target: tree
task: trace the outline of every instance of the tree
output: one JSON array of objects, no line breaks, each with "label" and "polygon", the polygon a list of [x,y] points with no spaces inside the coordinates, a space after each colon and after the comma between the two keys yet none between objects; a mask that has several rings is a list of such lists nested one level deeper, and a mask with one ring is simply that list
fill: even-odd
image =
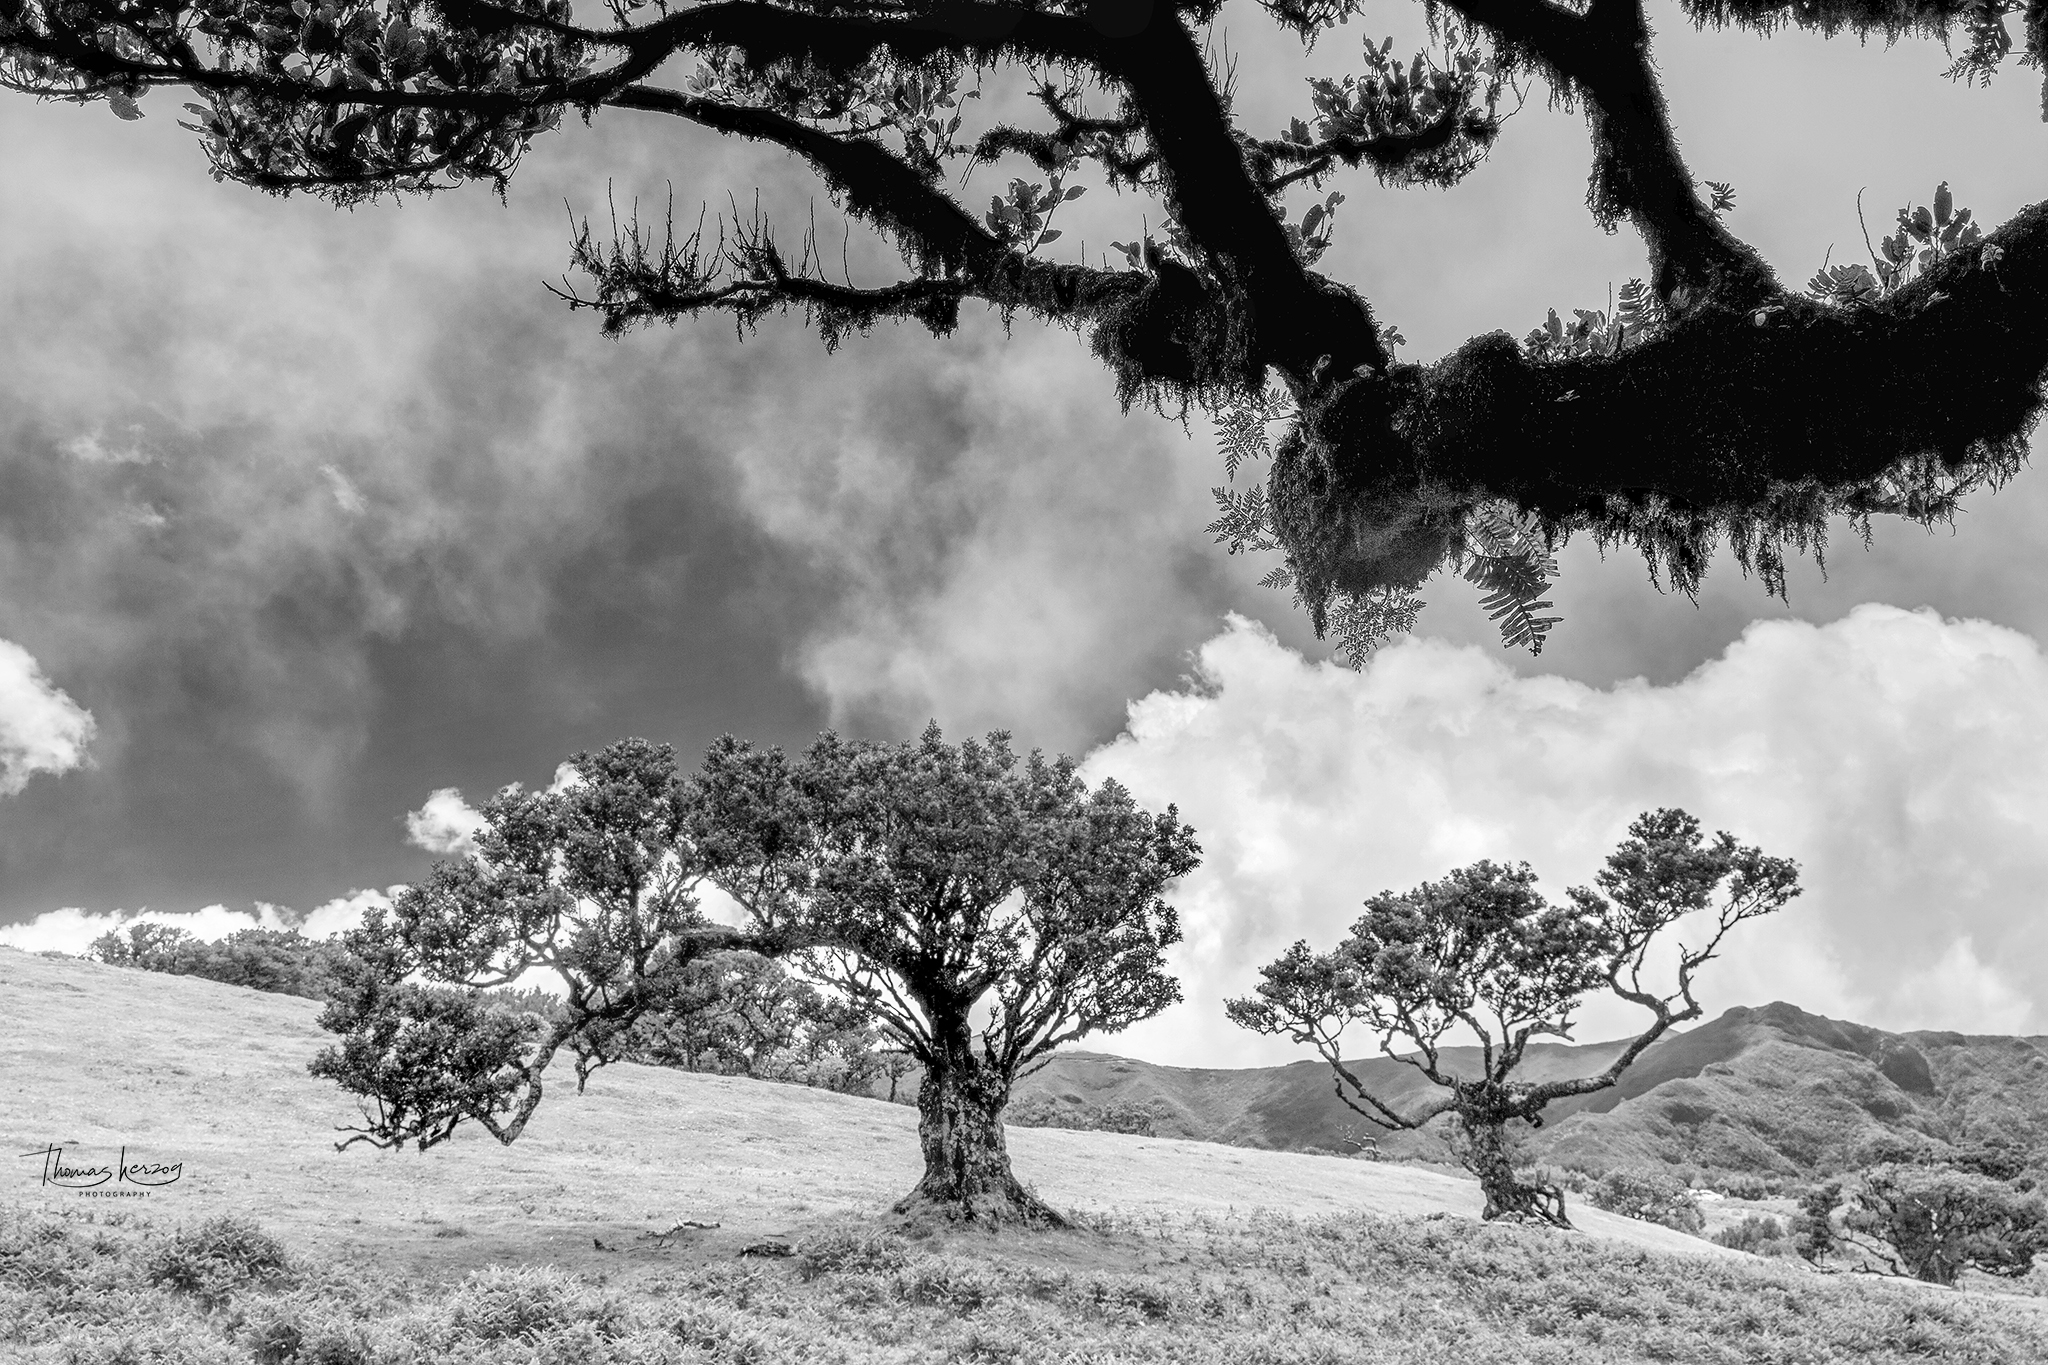
[{"label": "tree", "polygon": [[1808,1187],[1798,1196],[1798,1211],[1791,1223],[1790,1234],[1796,1253],[1803,1259],[1817,1266],[1823,1265],[1835,1246],[1837,1237],[1834,1227],[1834,1214],[1841,1195],[1841,1181],[1830,1180]]},{"label": "tree", "polygon": [[[688,832],[693,807],[670,748],[629,739],[570,760],[577,780],[559,790],[531,793],[510,787],[485,804],[475,855],[444,862],[349,934],[343,985],[319,1022],[342,1039],[315,1058],[310,1069],[364,1098],[364,1123],[340,1144],[435,1146],[472,1121],[508,1145],[518,1138],[543,1098],[543,1073],[564,1047],[575,1055],[579,1089],[594,1068],[619,1057],[618,1041],[646,1014],[685,1006],[694,965],[723,950],[768,946],[706,919],[693,893],[708,871]],[[537,969],[553,970],[565,990],[560,1004],[540,1012],[489,995]]]},{"label": "tree", "polygon": [[[1369,900],[1347,939],[1325,954],[1300,941],[1263,970],[1254,996],[1226,1002],[1228,1016],[1243,1027],[1312,1045],[1332,1067],[1335,1092],[1348,1107],[1384,1129],[1416,1129],[1443,1114],[1455,1115],[1457,1151],[1485,1192],[1484,1218],[1533,1218],[1568,1227],[1562,1192],[1553,1185],[1525,1182],[1515,1170],[1509,1123],[1540,1126],[1542,1109],[1554,1100],[1606,1090],[1671,1027],[1701,1016],[1692,980],[1736,925],[1774,912],[1799,893],[1794,863],[1739,844],[1725,831],[1706,843],[1696,818],[1666,808],[1639,816],[1595,880],[1602,893],[1573,887],[1564,906],[1546,903],[1527,864],[1511,868],[1485,860],[1399,894],[1386,890]],[[1603,987],[1652,1013],[1652,1021],[1598,1075],[1533,1083],[1515,1076],[1532,1036],[1570,1037],[1574,1013],[1588,994]],[[1340,1036],[1353,1023],[1367,1026],[1382,1053],[1413,1068],[1443,1093],[1403,1111],[1377,1096],[1344,1059]],[[1662,994],[1644,982],[1662,932],[1711,907],[1702,945],[1676,948],[1675,988]],[[1463,1035],[1479,1043],[1478,1075],[1451,1065],[1442,1050]]]},{"label": "tree", "polygon": [[1685,1180],[1672,1173],[1639,1167],[1613,1170],[1603,1175],[1593,1189],[1591,1200],[1597,1208],[1697,1235],[1705,1224],[1697,1199]]},{"label": "tree", "polygon": [[917,1097],[925,1174],[897,1209],[929,1208],[975,1221],[1063,1221],[1012,1172],[1001,1119],[1014,1084],[1063,1043],[1149,1018],[1181,997],[1162,955],[1180,936],[1177,914],[1163,898],[1169,884],[1198,865],[1199,848],[1173,808],[1150,816],[1112,779],[1090,791],[1071,760],[1032,753],[1020,763],[1002,732],[952,747],[934,725],[912,744],[863,743],[825,735],[798,760],[726,738],[704,760],[701,840],[716,884],[749,909],[761,933],[792,946],[791,964],[870,1014],[923,1069]]},{"label": "tree", "polygon": [[2024,1193],[2002,1180],[1942,1165],[1885,1164],[1864,1173],[1843,1216],[1840,1238],[1896,1273],[1952,1287],[1965,1267],[2010,1279],[2030,1274],[2037,1251],[2048,1250],[2048,1206],[2038,1194]]},{"label": "tree", "polygon": [[[876,229],[906,262],[901,279],[871,288],[828,276],[811,232],[793,252],[758,213],[686,233],[630,219],[607,239],[582,226],[570,252],[584,283],[562,291],[615,332],[645,321],[723,311],[745,327],[775,310],[802,310],[831,344],[890,318],[948,333],[969,300],[1084,330],[1126,403],[1201,404],[1220,414],[1231,461],[1267,449],[1266,425],[1287,419],[1264,488],[1220,495],[1219,538],[1286,554],[1275,576],[1355,653],[1414,619],[1415,588],[1440,569],[1462,569],[1514,642],[1541,647],[1555,544],[1575,531],[1638,548],[1679,590],[1692,591],[1721,540],[1781,593],[1785,552],[1818,546],[1831,516],[1947,518],[1964,492],[2015,473],[2040,410],[2048,344],[2048,202],[1984,234],[1942,185],[1930,206],[1908,207],[1872,267],[1825,267],[1805,292],[1787,287],[1726,222],[1735,192],[1687,168],[1657,78],[1643,0],[1432,0],[1430,45],[1407,60],[1369,39],[1351,76],[1310,81],[1309,107],[1283,129],[1245,129],[1233,114],[1234,67],[1210,59],[1200,38],[1220,0],[608,0],[605,20],[580,23],[564,0],[0,0],[0,83],[43,97],[103,102],[128,119],[156,86],[180,86],[215,175],[275,192],[316,191],[343,203],[477,179],[503,189],[529,145],[570,112],[629,109],[780,147],[806,161],[846,215]],[[1588,310],[1517,341],[1496,329],[1429,365],[1396,361],[1400,336],[1357,290],[1316,270],[1344,197],[1325,183],[1361,167],[1387,186],[1452,185],[1490,154],[1510,105],[1536,83],[1586,112],[1595,151],[1587,205],[1602,230],[1627,221],[1644,239],[1648,279],[1625,287],[1617,317]],[[1987,81],[2018,48],[2037,67],[2048,54],[2048,12],[2035,0],[1681,0],[1694,23],[1937,38],[1960,49],[1951,77]],[[1155,201],[1159,234],[1136,232],[1099,266],[1053,260],[1054,216],[1086,172]],[[1030,73],[1042,118],[968,128],[969,77],[1010,68]],[[1364,11],[1363,0],[1259,0],[1268,17],[1308,43]],[[986,210],[946,173],[998,162],[1019,171]],[[695,63],[679,88],[654,78]]]},{"label": "tree", "polygon": [[125,935],[118,929],[110,930],[94,940],[87,950],[86,957],[108,964],[144,970],[178,974],[178,964],[188,956],[193,945],[200,941],[188,931],[177,927],[147,922],[139,922],[129,926]]},{"label": "tree", "polygon": [[332,940],[310,940],[295,930],[242,929],[214,942],[202,940],[184,930],[170,926],[142,923],[129,926],[126,935],[112,929],[91,944],[86,955],[109,964],[180,975],[189,975],[257,990],[325,1000],[334,992],[341,977],[344,948]]}]

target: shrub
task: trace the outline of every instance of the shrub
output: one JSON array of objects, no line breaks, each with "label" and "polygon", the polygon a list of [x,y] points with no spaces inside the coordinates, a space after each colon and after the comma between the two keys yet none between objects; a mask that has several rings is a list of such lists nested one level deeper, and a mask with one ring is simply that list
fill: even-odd
[{"label": "shrub", "polygon": [[1740,1173],[1721,1176],[1718,1182],[1721,1190],[1727,1197],[1748,1201],[1757,1201],[1773,1196],[1774,1192],[1773,1183],[1760,1176]]},{"label": "shrub", "polygon": [[338,965],[346,950],[336,941],[308,939],[295,930],[243,929],[214,942],[202,941],[183,929],[151,923],[130,924],[126,932],[111,930],[92,943],[86,956],[108,964],[170,974],[189,975],[263,991],[326,1001],[331,997],[340,980]]},{"label": "shrub", "polygon": [[619,1334],[625,1313],[623,1306],[612,1298],[593,1298],[574,1278],[551,1268],[491,1268],[471,1273],[455,1297],[450,1310],[450,1323],[459,1330],[480,1340],[532,1340],[553,1331],[579,1323],[591,1323],[602,1337]]},{"label": "shrub", "polygon": [[1591,1200],[1596,1207],[1640,1220],[1660,1224],[1686,1233],[1699,1234],[1704,1222],[1692,1190],[1678,1175],[1637,1167],[1612,1171],[1603,1176],[1592,1192]]},{"label": "shrub", "polygon": [[889,1233],[867,1229],[856,1225],[827,1230],[806,1238],[798,1245],[796,1263],[799,1275],[808,1281],[826,1273],[847,1272],[891,1272],[907,1264],[911,1255],[908,1244],[901,1238]]},{"label": "shrub", "polygon": [[1725,1227],[1713,1234],[1712,1240],[1722,1246],[1760,1256],[1792,1256],[1797,1254],[1794,1243],[1785,1226],[1779,1219],[1766,1215],[1750,1214],[1738,1223]]},{"label": "shrub", "polygon": [[1053,1127],[1079,1131],[1100,1131],[1142,1136],[1154,1136],[1155,1116],[1148,1108],[1134,1101],[1117,1101],[1103,1107],[1048,1097],[1039,1097],[1013,1104],[1005,1110],[1001,1120],[1007,1125],[1017,1127]]},{"label": "shrub", "polygon": [[143,1258],[144,1282],[196,1296],[210,1306],[225,1302],[234,1292],[251,1283],[278,1283],[291,1277],[289,1258],[282,1244],[249,1221],[220,1216],[190,1231],[181,1230],[152,1247]]}]

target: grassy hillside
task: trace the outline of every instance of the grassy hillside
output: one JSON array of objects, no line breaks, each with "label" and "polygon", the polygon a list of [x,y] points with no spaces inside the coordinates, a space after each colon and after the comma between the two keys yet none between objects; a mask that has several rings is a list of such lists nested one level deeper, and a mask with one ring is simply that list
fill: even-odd
[{"label": "grassy hillside", "polygon": [[[2031,1301],[1832,1278],[1731,1253],[1667,1230],[1575,1208],[1580,1233],[1478,1225],[1473,1185],[1435,1172],[1331,1158],[1097,1133],[1012,1131],[1019,1173],[1081,1224],[1073,1232],[987,1234],[892,1221],[885,1208],[917,1175],[912,1112],[898,1105],[770,1084],[625,1066],[552,1093],[515,1147],[466,1136],[428,1154],[333,1150],[331,1129],[353,1113],[347,1098],[303,1072],[321,1042],[310,1001],[0,949],[0,1024],[10,1041],[0,1133],[18,1154],[62,1143],[68,1161],[182,1162],[182,1178],[139,1197],[103,1200],[39,1183],[43,1159],[17,1159],[0,1206],[0,1359],[407,1365],[436,1361],[699,1362],[1409,1361],[1424,1353],[1462,1362],[2036,1360],[2048,1358],[2048,1317]],[[741,1248],[773,1237],[798,1246],[787,1259],[739,1258]],[[719,1225],[655,1240],[684,1219]]]},{"label": "grassy hillside", "polygon": [[[1957,1143],[2001,1136],[2048,1155],[2048,1038],[1987,1037],[1935,1032],[1896,1034],[1826,1019],[1784,1003],[1738,1009],[1650,1048],[1613,1089],[1551,1105],[1545,1129],[1531,1135],[1531,1150],[1543,1159],[1597,1171],[1625,1164],[1688,1164],[1705,1170],[1810,1177],[1851,1166],[1858,1149],[1880,1136],[1918,1134]],[[1320,1061],[1239,1071],[1165,1068],[1108,1055],[1066,1054],[1019,1087],[1019,1100],[1045,1099],[1077,1110],[1134,1102],[1152,1111],[1159,1134],[1283,1150],[1342,1150],[1344,1137],[1365,1127],[1331,1092],[1331,1070]],[[1526,1072],[1534,1079],[1595,1074],[1612,1059],[1618,1043],[1581,1045],[1531,1045]],[[1384,1058],[1361,1061],[1354,1070],[1396,1104],[1422,1096],[1428,1085],[1407,1065]],[[1382,1136],[1383,1147],[1396,1154],[1431,1155],[1437,1150],[1429,1137]],[[1451,1049],[1446,1058],[1452,1069],[1477,1066],[1471,1049]]]}]

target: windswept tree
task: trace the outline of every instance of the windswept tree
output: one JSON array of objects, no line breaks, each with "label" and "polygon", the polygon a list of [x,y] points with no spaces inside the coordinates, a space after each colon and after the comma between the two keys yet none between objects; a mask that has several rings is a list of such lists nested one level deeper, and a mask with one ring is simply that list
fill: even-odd
[{"label": "windswept tree", "polygon": [[1952,1287],[1966,1268],[2005,1278],[2020,1278],[2030,1274],[2037,1254],[2048,1250],[2048,1204],[2038,1192],[1984,1174],[1937,1163],[1888,1163],[1867,1171],[1854,1183],[1836,1240],[1891,1273]]},{"label": "windswept tree", "polygon": [[[2040,409],[2048,349],[2048,203],[1985,232],[1942,186],[1928,205],[1906,207],[1880,255],[1787,285],[1728,224],[1735,191],[1686,165],[1661,87],[1643,0],[1424,0],[1432,40],[1412,55],[1369,39],[1349,75],[1310,80],[1300,112],[1280,126],[1246,127],[1234,107],[1235,68],[1204,50],[1222,0],[614,0],[599,8],[558,0],[0,0],[0,83],[43,97],[103,103],[132,120],[157,86],[178,86],[215,175],[274,192],[315,191],[342,203],[473,180],[503,188],[531,144],[571,113],[659,117],[785,149],[808,164],[845,214],[875,230],[903,259],[900,279],[860,286],[749,213],[689,232],[631,219],[614,234],[576,233],[570,302],[597,310],[609,329],[720,311],[746,325],[780,309],[805,312],[830,343],[890,318],[951,332],[964,304],[1031,315],[1085,332],[1126,403],[1202,404],[1221,415],[1232,467],[1283,424],[1264,486],[1222,496],[1221,538],[1285,553],[1274,578],[1356,651],[1413,620],[1420,583],[1447,568],[1473,580],[1509,640],[1540,647],[1554,545],[1573,532],[1638,548],[1675,587],[1691,592],[1721,542],[1781,592],[1786,552],[1817,545],[1831,517],[1947,518],[1963,493],[2016,472]],[[1585,111],[1592,139],[1591,226],[1630,225],[1643,239],[1646,279],[1623,288],[1616,316],[1590,309],[1514,340],[1534,319],[1510,319],[1428,364],[1397,361],[1398,323],[1318,266],[1360,173],[1390,188],[1453,185],[1490,155],[1514,106],[1542,92]],[[1951,78],[1986,82],[2014,57],[2038,67],[2048,55],[2048,11],[2036,0],[1680,0],[1694,24],[1937,40],[1954,53]],[[1077,260],[1054,215],[1092,182],[1139,195],[1113,259]],[[1364,0],[1259,0],[1270,21],[1310,44],[1365,10]],[[984,75],[1028,81],[1036,111],[974,118]]]},{"label": "windswept tree", "polygon": [[750,911],[761,933],[796,948],[786,960],[869,1013],[924,1070],[917,1097],[925,1174],[897,1208],[928,1207],[976,1221],[1062,1221],[1012,1171],[1001,1118],[1014,1084],[1064,1042],[1129,1026],[1181,999],[1162,952],[1181,938],[1176,912],[1163,898],[1172,881],[1196,867],[1200,849],[1174,808],[1149,815],[1112,779],[1090,791],[1069,758],[1016,757],[1002,733],[949,746],[934,725],[912,744],[862,743],[825,735],[798,760],[728,739],[713,746],[703,763],[700,841],[716,883]]},{"label": "windswept tree", "polygon": [[[579,1088],[591,1069],[619,1056],[618,1039],[649,1013],[702,1006],[698,965],[720,951],[759,945],[704,916],[695,895],[707,869],[689,836],[690,794],[668,747],[630,739],[570,760],[576,781],[546,793],[506,789],[484,805],[474,853],[446,861],[347,936],[344,982],[319,1022],[342,1039],[315,1058],[310,1069],[362,1097],[365,1121],[342,1144],[435,1146],[472,1121],[508,1145],[519,1137],[543,1097],[543,1073],[565,1048],[574,1055]],[[554,974],[563,998],[545,1011],[509,1008],[489,990],[511,986],[536,969]]]},{"label": "windswept tree", "polygon": [[[1509,1124],[1539,1125],[1550,1101],[1607,1089],[1671,1027],[1701,1016],[1693,978],[1737,925],[1776,911],[1799,893],[1796,864],[1739,844],[1725,831],[1706,843],[1696,818],[1669,808],[1639,816],[1596,878],[1599,891],[1572,887],[1564,905],[1546,903],[1527,864],[1511,868],[1485,860],[1399,894],[1387,890],[1368,900],[1348,939],[1322,954],[1300,941],[1262,970],[1255,996],[1227,1001],[1227,1015],[1243,1027],[1312,1045],[1331,1066],[1336,1094],[1352,1110],[1385,1129],[1417,1129],[1446,1113],[1455,1117],[1456,1150],[1483,1187],[1485,1218],[1535,1218],[1568,1227],[1561,1190],[1523,1179],[1511,1153]],[[1651,1021],[1595,1076],[1534,1082],[1516,1076],[1531,1038],[1571,1036],[1575,1013],[1588,995],[1604,989],[1650,1012]],[[1376,1095],[1343,1056],[1342,1035],[1362,1024],[1382,1054],[1412,1067],[1442,1093],[1403,1109]],[[1676,945],[1669,990],[1658,990],[1656,958],[1664,931],[1700,914],[1697,946]],[[1446,1048],[1476,1042],[1479,1068],[1453,1066]]]}]

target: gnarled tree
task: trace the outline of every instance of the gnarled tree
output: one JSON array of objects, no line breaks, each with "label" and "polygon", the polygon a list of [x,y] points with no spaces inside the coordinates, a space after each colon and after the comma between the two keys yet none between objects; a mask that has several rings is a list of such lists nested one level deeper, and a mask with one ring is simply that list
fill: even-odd
[{"label": "gnarled tree", "polygon": [[[622,1040],[643,1017],[715,1007],[720,995],[703,991],[701,965],[720,951],[773,946],[705,918],[694,893],[708,869],[687,832],[694,807],[668,747],[628,739],[570,760],[577,780],[559,790],[531,793],[509,788],[484,805],[474,854],[438,863],[431,874],[345,936],[344,980],[319,1022],[342,1039],[317,1057],[309,1069],[361,1097],[365,1122],[342,1142],[394,1147],[411,1140],[425,1151],[472,1121],[508,1145],[520,1136],[543,1097],[543,1074],[564,1048],[573,1053],[579,1088],[593,1068],[620,1057]],[[534,970],[553,971],[564,995],[544,1012],[507,1008],[485,991],[510,986]]]},{"label": "gnarled tree", "polygon": [[[1603,893],[1573,887],[1564,906],[1546,903],[1527,864],[1512,869],[1485,860],[1403,893],[1383,892],[1369,900],[1346,941],[1320,955],[1300,941],[1264,969],[1255,996],[1227,1001],[1227,1014],[1241,1026],[1312,1045],[1331,1066],[1338,1099],[1384,1129],[1417,1129],[1443,1114],[1455,1115],[1458,1154],[1482,1185],[1485,1219],[1516,1216],[1569,1226],[1560,1189],[1521,1178],[1509,1147],[1509,1123],[1542,1124],[1542,1109],[1554,1100],[1607,1089],[1671,1027],[1701,1016],[1692,981],[1735,925],[1776,911],[1798,893],[1795,864],[1737,844],[1725,831],[1707,844],[1695,819],[1681,810],[1661,810],[1639,816],[1595,880]],[[1569,1037],[1584,997],[1605,987],[1653,1017],[1598,1075],[1534,1082],[1515,1076],[1532,1037]],[[1365,1025],[1383,1054],[1411,1066],[1443,1094],[1403,1110],[1379,1097],[1344,1060],[1341,1036],[1350,1025]],[[1659,991],[1645,981],[1661,933],[1698,912],[1709,912],[1698,947],[1677,946],[1674,990]],[[1468,1039],[1479,1044],[1478,1074],[1453,1064],[1443,1051]]]},{"label": "gnarled tree", "polygon": [[1002,733],[951,747],[933,726],[913,744],[859,743],[826,735],[799,760],[727,739],[712,747],[700,772],[706,822],[698,832],[717,884],[748,909],[762,931],[794,949],[785,960],[861,1007],[924,1069],[917,1097],[925,1173],[898,1210],[927,1207],[975,1221],[1063,1221],[1013,1176],[1001,1119],[1014,1084],[1063,1043],[1146,1019],[1181,998],[1162,956],[1180,938],[1177,915],[1162,897],[1169,884],[1198,865],[1199,848],[1174,809],[1149,815],[1113,780],[1090,791],[1069,759],[1048,760],[1035,751],[1020,764]]},{"label": "gnarled tree", "polygon": [[[828,339],[896,317],[946,333],[971,300],[1084,329],[1127,400],[1203,404],[1222,414],[1234,449],[1262,449],[1268,419],[1289,418],[1256,504],[1228,498],[1221,536],[1285,550],[1281,582],[1357,649],[1414,618],[1413,588],[1447,565],[1478,582],[1510,640],[1540,647],[1551,548],[1573,531],[1637,547],[1682,590],[1694,587],[1718,542],[1780,587],[1785,548],[1807,546],[1833,516],[1945,517],[1962,492],[2018,468],[2048,365],[2048,203],[1968,239],[1936,204],[1865,281],[1824,274],[1807,291],[1787,287],[1723,221],[1727,187],[1694,183],[1657,80],[1642,0],[1427,0],[1435,41],[1409,61],[1370,41],[1353,76],[1312,82],[1308,108],[1283,129],[1245,129],[1200,37],[1222,0],[609,0],[599,18],[559,0],[0,0],[0,83],[45,97],[105,101],[126,118],[154,86],[183,86],[216,175],[274,191],[317,190],[344,202],[475,178],[503,186],[530,143],[570,112],[628,109],[778,146],[807,161],[846,213],[883,233],[906,263],[898,282],[870,288],[828,278],[811,250],[792,255],[758,216],[681,238],[632,224],[607,241],[582,231],[572,256],[590,283],[573,297],[612,327],[717,310],[749,322],[775,309],[806,310]],[[1628,221],[1647,245],[1648,276],[1615,322],[1591,316],[1517,340],[1493,330],[1428,365],[1396,362],[1395,333],[1357,290],[1316,270],[1341,196],[1322,189],[1341,170],[1364,168],[1386,185],[1451,184],[1482,160],[1500,132],[1504,94],[1531,81],[1586,111],[1594,149],[1588,208],[1603,229]],[[2035,0],[1680,0],[1695,23],[1939,38],[1963,51],[1951,75],[1982,79],[2012,57],[2039,66],[2048,54],[2048,7]],[[1100,268],[1050,260],[1051,216],[1085,173],[1156,196],[1164,226]],[[963,130],[967,76],[1006,66],[1034,72],[1042,118]],[[1259,0],[1268,16],[1307,42],[1363,10],[1363,0]],[[946,172],[1006,158],[1035,166],[979,211]]]},{"label": "gnarled tree", "polygon": [[2048,1248],[2048,1203],[2030,1188],[1948,1165],[1891,1163],[1863,1172],[1853,1188],[1838,1240],[1888,1272],[1953,1287],[1965,1268],[2007,1278],[2023,1278],[2031,1272],[2036,1255]]}]

